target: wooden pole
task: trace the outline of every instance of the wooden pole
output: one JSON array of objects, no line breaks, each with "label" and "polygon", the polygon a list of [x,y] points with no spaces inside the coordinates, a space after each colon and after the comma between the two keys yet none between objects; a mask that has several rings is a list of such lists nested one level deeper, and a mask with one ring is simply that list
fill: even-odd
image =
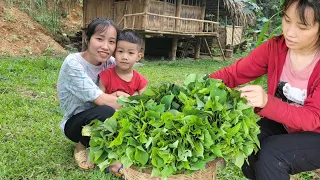
[{"label": "wooden pole", "polygon": [[227,16],[225,16],[225,26],[227,26]]},{"label": "wooden pole", "polygon": [[147,15],[150,4],[150,0],[145,0],[144,3],[145,1],[144,7],[144,11],[143,9],[144,13],[142,23],[142,29],[147,29],[147,26],[148,22],[147,24],[148,17],[147,19],[148,13]]},{"label": "wooden pole", "polygon": [[176,36],[173,37],[172,47],[171,56],[171,60],[174,61],[176,60],[176,54],[178,41],[178,37]]},{"label": "wooden pole", "polygon": [[224,32],[225,36],[225,47],[227,44],[227,16],[225,16],[225,28]]},{"label": "wooden pole", "polygon": [[86,27],[87,25],[86,26],[87,16],[87,3],[88,5],[87,0],[83,0],[83,5],[82,9],[83,13],[82,11],[83,15],[83,28],[88,28]]},{"label": "wooden pole", "polygon": [[[201,18],[200,16],[201,20],[204,20],[205,16],[206,4],[206,0],[201,0],[201,7],[202,5],[201,12]],[[202,32],[204,27],[204,23],[201,23],[200,32]]]},{"label": "wooden pole", "polygon": [[81,51],[85,51],[87,47],[86,41],[87,42],[86,38],[86,34],[87,28],[83,28],[82,33],[82,44]]},{"label": "wooden pole", "polygon": [[82,33],[82,51],[85,51],[87,47],[86,42],[86,29],[87,31],[86,24],[86,19],[87,21],[86,16],[87,13],[86,12],[87,8],[86,10],[87,4],[87,0],[83,0],[83,10],[82,8],[83,12],[83,26],[82,30],[83,28]]},{"label": "wooden pole", "polygon": [[199,59],[200,57],[200,50],[201,46],[200,48],[201,42],[201,37],[196,37],[196,41],[195,54],[195,59]]},{"label": "wooden pole", "polygon": [[221,44],[218,36],[216,36],[220,50],[222,54],[224,62],[226,60],[225,57],[223,50],[221,46]]},{"label": "wooden pole", "polygon": [[258,36],[256,32],[253,32],[253,41],[256,42],[257,42]]},{"label": "wooden pole", "polygon": [[217,7],[218,5],[217,12],[217,22],[219,22],[219,17],[220,15],[219,12],[220,14],[219,9],[220,9],[219,6],[220,0],[218,0]]},{"label": "wooden pole", "polygon": [[145,36],[143,36],[142,41],[141,48],[142,58],[144,58],[145,52],[145,48],[146,40]]},{"label": "wooden pole", "polygon": [[232,36],[231,45],[232,50],[233,49],[234,43],[234,36],[235,26],[235,22],[233,18],[232,32]]},{"label": "wooden pole", "polygon": [[211,51],[211,50],[205,37],[204,36],[204,40],[210,56],[213,60],[213,57]]},{"label": "wooden pole", "polygon": [[112,13],[112,17],[115,21],[116,16],[114,6],[115,8],[115,1],[113,1],[112,3],[111,1]]},{"label": "wooden pole", "polygon": [[135,27],[135,21],[136,17],[135,19],[136,16],[133,16],[133,21],[131,30],[132,28],[132,31]]},{"label": "wooden pole", "polygon": [[[181,13],[182,5],[182,0],[177,0],[176,11],[175,17],[176,15],[176,17],[180,17]],[[175,31],[180,31],[180,19],[175,19]]]}]

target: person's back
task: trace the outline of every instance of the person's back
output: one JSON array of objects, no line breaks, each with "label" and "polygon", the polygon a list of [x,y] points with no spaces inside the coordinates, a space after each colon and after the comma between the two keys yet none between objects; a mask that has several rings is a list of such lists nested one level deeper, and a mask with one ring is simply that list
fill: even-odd
[{"label": "person's back", "polygon": [[116,67],[108,69],[100,73],[100,77],[99,86],[105,93],[113,95],[118,97],[122,95],[126,96],[130,96],[140,94],[145,90],[148,80],[139,73],[133,69],[134,64],[140,60],[142,56],[141,49],[142,40],[139,34],[132,30],[125,30],[119,33],[115,55]]}]

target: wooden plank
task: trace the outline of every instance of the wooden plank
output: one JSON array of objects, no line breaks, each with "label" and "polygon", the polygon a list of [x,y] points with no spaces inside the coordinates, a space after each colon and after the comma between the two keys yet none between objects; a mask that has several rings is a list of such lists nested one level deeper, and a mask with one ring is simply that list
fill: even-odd
[{"label": "wooden plank", "polygon": [[185,36],[192,36],[196,37],[194,36],[210,37],[214,37],[218,36],[218,33],[216,32],[211,33],[201,32],[195,33],[197,32],[187,33],[178,32],[162,31],[150,30],[146,30],[143,32],[150,33],[160,34],[173,35],[178,35],[182,37]]},{"label": "wooden plank", "polygon": [[[216,24],[218,25],[219,23],[217,22],[205,20],[201,20],[197,19],[186,18],[171,16],[161,15],[147,12],[147,13],[145,14],[158,17],[162,17],[174,19],[185,20],[197,22],[211,23]],[[127,14],[124,16],[138,16],[143,15],[146,13],[137,13],[133,14]]]}]

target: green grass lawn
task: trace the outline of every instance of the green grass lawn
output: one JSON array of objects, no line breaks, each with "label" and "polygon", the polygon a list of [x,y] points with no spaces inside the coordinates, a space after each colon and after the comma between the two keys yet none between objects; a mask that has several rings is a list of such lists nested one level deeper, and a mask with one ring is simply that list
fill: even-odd
[{"label": "green grass lawn", "polygon": [[[89,170],[82,170],[77,167],[73,159],[73,152],[75,144],[66,138],[59,129],[59,125],[62,118],[56,93],[56,85],[60,67],[63,59],[43,58],[0,58],[0,99],[1,103],[0,114],[0,136],[1,141],[0,152],[1,156],[0,165],[0,179],[68,179],[72,180],[77,179],[118,179],[111,175],[103,173],[99,169]],[[181,83],[188,73],[207,74],[230,64],[230,61],[224,62],[218,62],[211,60],[204,60],[198,61],[186,60],[172,62],[158,61],[143,61],[144,66],[135,68],[150,80],[149,87],[164,82]],[[231,165],[222,170],[220,168],[217,179],[244,179],[241,174],[240,170]]]}]

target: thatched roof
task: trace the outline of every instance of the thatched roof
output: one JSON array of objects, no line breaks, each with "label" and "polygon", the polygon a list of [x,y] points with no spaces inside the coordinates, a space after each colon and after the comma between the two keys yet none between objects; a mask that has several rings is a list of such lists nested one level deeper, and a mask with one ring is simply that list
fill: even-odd
[{"label": "thatched roof", "polygon": [[[221,17],[223,17],[228,16],[226,17],[233,19],[237,24],[237,22],[242,25],[244,25],[251,24],[255,18],[255,15],[252,13],[246,13],[243,8],[245,7],[245,4],[241,2],[237,2],[234,0],[207,0],[206,3],[206,14],[214,14],[215,16],[217,15],[218,5],[218,1],[220,1],[219,4],[219,16]],[[213,19],[216,20],[216,19],[217,18]]]}]

